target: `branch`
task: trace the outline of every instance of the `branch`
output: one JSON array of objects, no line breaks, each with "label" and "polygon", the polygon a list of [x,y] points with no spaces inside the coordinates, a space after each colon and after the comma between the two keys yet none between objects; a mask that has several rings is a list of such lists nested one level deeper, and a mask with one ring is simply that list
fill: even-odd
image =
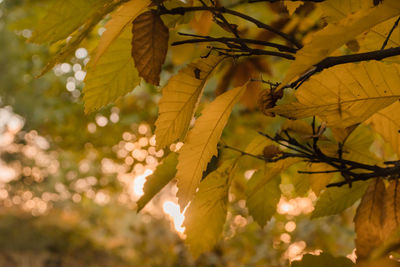
[{"label": "branch", "polygon": [[297,89],[307,80],[312,76],[317,73],[329,68],[342,64],[353,63],[372,60],[381,60],[386,58],[400,55],[400,47],[391,48],[382,50],[378,50],[369,52],[347,55],[331,57],[328,57],[316,65],[315,64],[315,68],[302,75],[302,76],[292,83],[283,87],[284,88],[288,88],[288,87]]},{"label": "branch", "polygon": [[183,7],[179,7],[171,9],[167,9],[160,5],[159,14],[162,15],[166,14],[173,15],[183,15],[188,12],[204,11],[224,13],[239,17],[254,24],[258,27],[269,31],[279,36],[293,44],[297,47],[300,48],[303,46],[291,36],[280,31],[256,19],[252,17],[234,10],[228,9],[224,7],[213,7],[205,6]]},{"label": "branch", "polygon": [[219,42],[227,45],[231,43],[235,43],[239,44],[244,43],[259,45],[264,46],[276,48],[280,51],[285,52],[296,53],[297,49],[283,45],[265,41],[253,39],[241,38],[216,37],[205,36],[189,34],[181,33],[177,33],[180,35],[196,37],[198,39],[191,39],[173,42],[172,45],[173,46],[185,44],[195,43],[210,42]]},{"label": "branch", "polygon": [[[267,2],[271,3],[280,2],[280,0],[249,0],[249,3]],[[326,0],[300,0],[303,2],[314,2],[316,3],[323,2]],[[300,1],[298,0],[285,0],[288,1],[293,1],[291,2]]]},{"label": "branch", "polygon": [[386,46],[391,36],[395,29],[398,25],[400,21],[400,16],[395,22],[393,26],[389,32],[381,48],[382,51]]}]

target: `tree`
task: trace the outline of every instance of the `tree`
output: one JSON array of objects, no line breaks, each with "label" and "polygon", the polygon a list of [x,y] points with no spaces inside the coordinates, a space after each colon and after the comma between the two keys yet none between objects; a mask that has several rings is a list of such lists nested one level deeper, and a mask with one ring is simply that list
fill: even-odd
[{"label": "tree", "polygon": [[[144,186],[145,195],[137,202],[139,211],[167,184],[176,177],[180,208],[185,211],[186,242],[195,257],[213,248],[222,233],[228,210],[228,196],[235,200],[245,199],[249,214],[262,227],[273,217],[282,194],[288,198],[307,195],[310,190],[318,197],[311,217],[316,218],[340,213],[361,199],[354,219],[358,262],[381,260],[396,250],[399,243],[398,220],[399,132],[399,112],[400,80],[398,58],[400,54],[399,36],[400,4],[397,0],[370,1],[362,0],[327,0],[287,1],[262,0],[246,1],[196,1],[104,0],[88,1],[70,0],[53,2],[44,18],[36,26],[29,42],[49,45],[55,52],[40,75],[68,59],[84,41],[90,47],[95,31],[100,29],[102,34],[87,66],[83,97],[86,112],[90,113],[118,100],[136,87],[162,88],[155,128],[157,149],[163,149],[173,144],[171,151]],[[305,257],[304,266],[311,261],[341,261],[343,265],[352,263],[323,254],[319,257]],[[244,180],[243,173],[250,170],[256,171],[248,181]],[[182,148],[177,152],[175,142],[183,142]],[[97,26],[106,20],[104,28]],[[237,190],[243,184],[245,189]]]}]

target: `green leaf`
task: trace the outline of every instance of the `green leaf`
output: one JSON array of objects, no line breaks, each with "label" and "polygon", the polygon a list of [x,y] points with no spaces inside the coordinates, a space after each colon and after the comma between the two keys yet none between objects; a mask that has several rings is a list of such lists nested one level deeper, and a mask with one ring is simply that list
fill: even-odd
[{"label": "green leaf", "polygon": [[123,32],[111,45],[96,64],[89,62],[85,81],[85,85],[83,90],[84,94],[85,110],[88,113],[115,101],[133,90],[141,82],[131,56],[131,44],[132,34],[129,28],[126,28]]},{"label": "green leaf", "polygon": [[[268,221],[272,218],[276,211],[277,205],[281,197],[281,193],[279,185],[281,180],[279,174],[273,177],[269,177],[270,173],[262,171],[257,171],[248,182],[246,192],[247,197],[246,204],[250,214],[253,218],[261,227],[265,226]],[[259,186],[260,182],[265,179],[269,179],[263,186]]]},{"label": "green leaf", "polygon": [[89,17],[95,13],[97,9],[102,7],[108,0],[55,0],[49,9],[47,14],[40,22],[29,41],[35,43],[41,44],[42,43],[52,43],[66,38],[80,26],[87,21]]},{"label": "green leaf", "polygon": [[185,226],[186,241],[192,254],[196,258],[202,253],[211,249],[218,241],[222,232],[224,223],[225,223],[227,212],[228,192],[233,172],[236,164],[236,160],[227,160],[219,168],[208,175],[200,184],[199,189],[185,213],[184,228]]},{"label": "green leaf", "polygon": [[346,267],[355,266],[355,264],[349,259],[345,257],[335,257],[327,253],[323,253],[320,255],[314,255],[308,254],[304,255],[302,260],[300,261],[295,261],[291,263],[291,267],[319,267],[323,266],[324,267]]},{"label": "green leaf", "polygon": [[176,153],[170,153],[164,160],[160,165],[158,165],[155,171],[152,175],[148,177],[143,189],[144,195],[137,201],[138,211],[142,210],[145,206],[158,192],[174,178],[176,173],[176,166],[178,162],[178,157]]},{"label": "green leaf", "polygon": [[320,197],[316,204],[315,209],[310,218],[317,218],[325,216],[334,215],[339,213],[343,211],[355,203],[359,199],[363,196],[367,188],[369,183],[364,181],[360,181],[352,184],[352,187],[350,188],[346,185],[339,187],[332,187],[327,189]]}]

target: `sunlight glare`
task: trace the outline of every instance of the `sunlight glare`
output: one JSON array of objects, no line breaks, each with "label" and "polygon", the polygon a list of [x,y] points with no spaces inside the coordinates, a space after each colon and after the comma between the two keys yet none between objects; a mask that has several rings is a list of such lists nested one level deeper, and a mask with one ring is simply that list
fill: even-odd
[{"label": "sunlight glare", "polygon": [[181,214],[180,211],[179,205],[171,201],[165,201],[163,205],[163,210],[165,213],[165,214],[169,215],[172,220],[173,220],[175,230],[179,233],[183,233],[185,229],[182,225],[184,220],[184,216],[182,212]]},{"label": "sunlight glare", "polygon": [[144,194],[143,188],[146,181],[146,178],[153,173],[153,171],[149,169],[146,169],[143,174],[136,176],[133,182],[133,192],[135,196],[140,197]]}]

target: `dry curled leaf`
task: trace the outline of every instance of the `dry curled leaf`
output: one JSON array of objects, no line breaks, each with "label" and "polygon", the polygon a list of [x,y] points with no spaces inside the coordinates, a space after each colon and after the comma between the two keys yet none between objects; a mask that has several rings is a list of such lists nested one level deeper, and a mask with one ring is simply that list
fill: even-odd
[{"label": "dry curled leaf", "polygon": [[280,154],[282,153],[278,146],[273,145],[269,145],[265,147],[263,151],[263,156],[267,159],[272,159],[276,157]]},{"label": "dry curled leaf", "polygon": [[259,107],[262,112],[266,115],[269,116],[273,116],[273,113],[269,112],[268,110],[276,106],[276,102],[281,98],[283,97],[283,92],[282,90],[276,91],[269,89],[268,90],[264,90],[261,94],[259,98]]},{"label": "dry curled leaf", "polygon": [[159,85],[161,69],[166,57],[168,48],[169,30],[164,24],[159,15],[152,11],[148,11],[140,15],[133,21],[132,28],[133,37],[132,40],[132,56],[134,60],[140,76],[144,78],[148,82],[155,85]]}]

